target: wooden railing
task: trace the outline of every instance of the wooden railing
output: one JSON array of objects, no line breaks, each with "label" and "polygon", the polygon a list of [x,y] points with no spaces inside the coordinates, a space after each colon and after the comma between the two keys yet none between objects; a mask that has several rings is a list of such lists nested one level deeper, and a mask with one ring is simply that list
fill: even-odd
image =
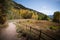
[{"label": "wooden railing", "polygon": [[[42,40],[57,40],[51,36],[41,30],[39,30],[30,26],[26,26],[26,30],[27,30],[27,27],[29,28],[29,31],[31,36],[31,33],[35,34],[34,38],[37,35],[39,37],[36,40],[41,40],[42,39]],[[36,33],[37,31],[38,33]],[[35,30],[33,31],[33,30]],[[34,31],[35,31],[35,32]],[[33,35],[32,35],[33,36]]]}]

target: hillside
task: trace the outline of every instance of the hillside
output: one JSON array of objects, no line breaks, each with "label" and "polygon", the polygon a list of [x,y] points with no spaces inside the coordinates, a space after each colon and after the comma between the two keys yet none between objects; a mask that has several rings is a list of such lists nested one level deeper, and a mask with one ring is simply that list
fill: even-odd
[{"label": "hillside", "polygon": [[41,20],[39,19],[44,20],[49,20],[50,18],[46,15],[42,13],[32,9],[26,7],[13,1],[9,1],[4,5],[7,5],[8,8],[6,9],[7,11],[6,10],[7,16],[7,18],[10,19],[34,19]]},{"label": "hillside", "polygon": [[11,9],[8,9],[7,16],[8,19],[31,19],[44,20],[49,20],[50,18],[46,15],[42,13],[32,9],[25,7],[24,6],[13,1],[11,1],[9,5],[11,6],[9,8]]},{"label": "hillside", "polygon": [[53,19],[53,15],[47,15],[52,19]]}]

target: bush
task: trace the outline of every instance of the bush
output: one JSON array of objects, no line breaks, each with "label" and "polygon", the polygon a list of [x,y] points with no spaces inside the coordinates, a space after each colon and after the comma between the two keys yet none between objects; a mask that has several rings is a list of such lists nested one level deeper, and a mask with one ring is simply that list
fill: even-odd
[{"label": "bush", "polygon": [[56,26],[50,26],[49,28],[52,30],[56,30],[60,27]]}]

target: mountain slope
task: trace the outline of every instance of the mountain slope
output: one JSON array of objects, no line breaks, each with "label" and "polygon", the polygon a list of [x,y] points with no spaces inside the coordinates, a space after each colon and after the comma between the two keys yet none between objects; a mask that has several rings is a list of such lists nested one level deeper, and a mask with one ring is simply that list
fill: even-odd
[{"label": "mountain slope", "polygon": [[42,13],[32,9],[24,7],[24,6],[13,1],[11,2],[10,3],[10,10],[8,12],[8,19],[35,19],[39,20],[37,19],[42,20],[49,20],[50,18],[46,15]]},{"label": "mountain slope", "polygon": [[53,19],[53,15],[47,15],[52,19]]}]

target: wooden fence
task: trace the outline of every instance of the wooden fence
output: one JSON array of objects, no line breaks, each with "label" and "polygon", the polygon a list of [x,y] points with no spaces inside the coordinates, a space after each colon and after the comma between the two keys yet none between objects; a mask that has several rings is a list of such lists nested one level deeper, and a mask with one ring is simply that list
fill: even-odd
[{"label": "wooden fence", "polygon": [[[27,27],[29,28],[29,32],[30,32],[30,34],[29,35],[31,35],[31,33],[35,34],[34,38],[37,34],[38,38],[36,40],[41,40],[42,39],[42,40],[57,40],[51,36],[41,30],[39,30],[30,26],[26,26],[26,30],[27,30]],[[33,31],[33,30],[35,30]],[[34,31],[35,31],[35,32]],[[36,33],[37,32],[37,33]],[[33,36],[33,35],[32,36]]]}]

